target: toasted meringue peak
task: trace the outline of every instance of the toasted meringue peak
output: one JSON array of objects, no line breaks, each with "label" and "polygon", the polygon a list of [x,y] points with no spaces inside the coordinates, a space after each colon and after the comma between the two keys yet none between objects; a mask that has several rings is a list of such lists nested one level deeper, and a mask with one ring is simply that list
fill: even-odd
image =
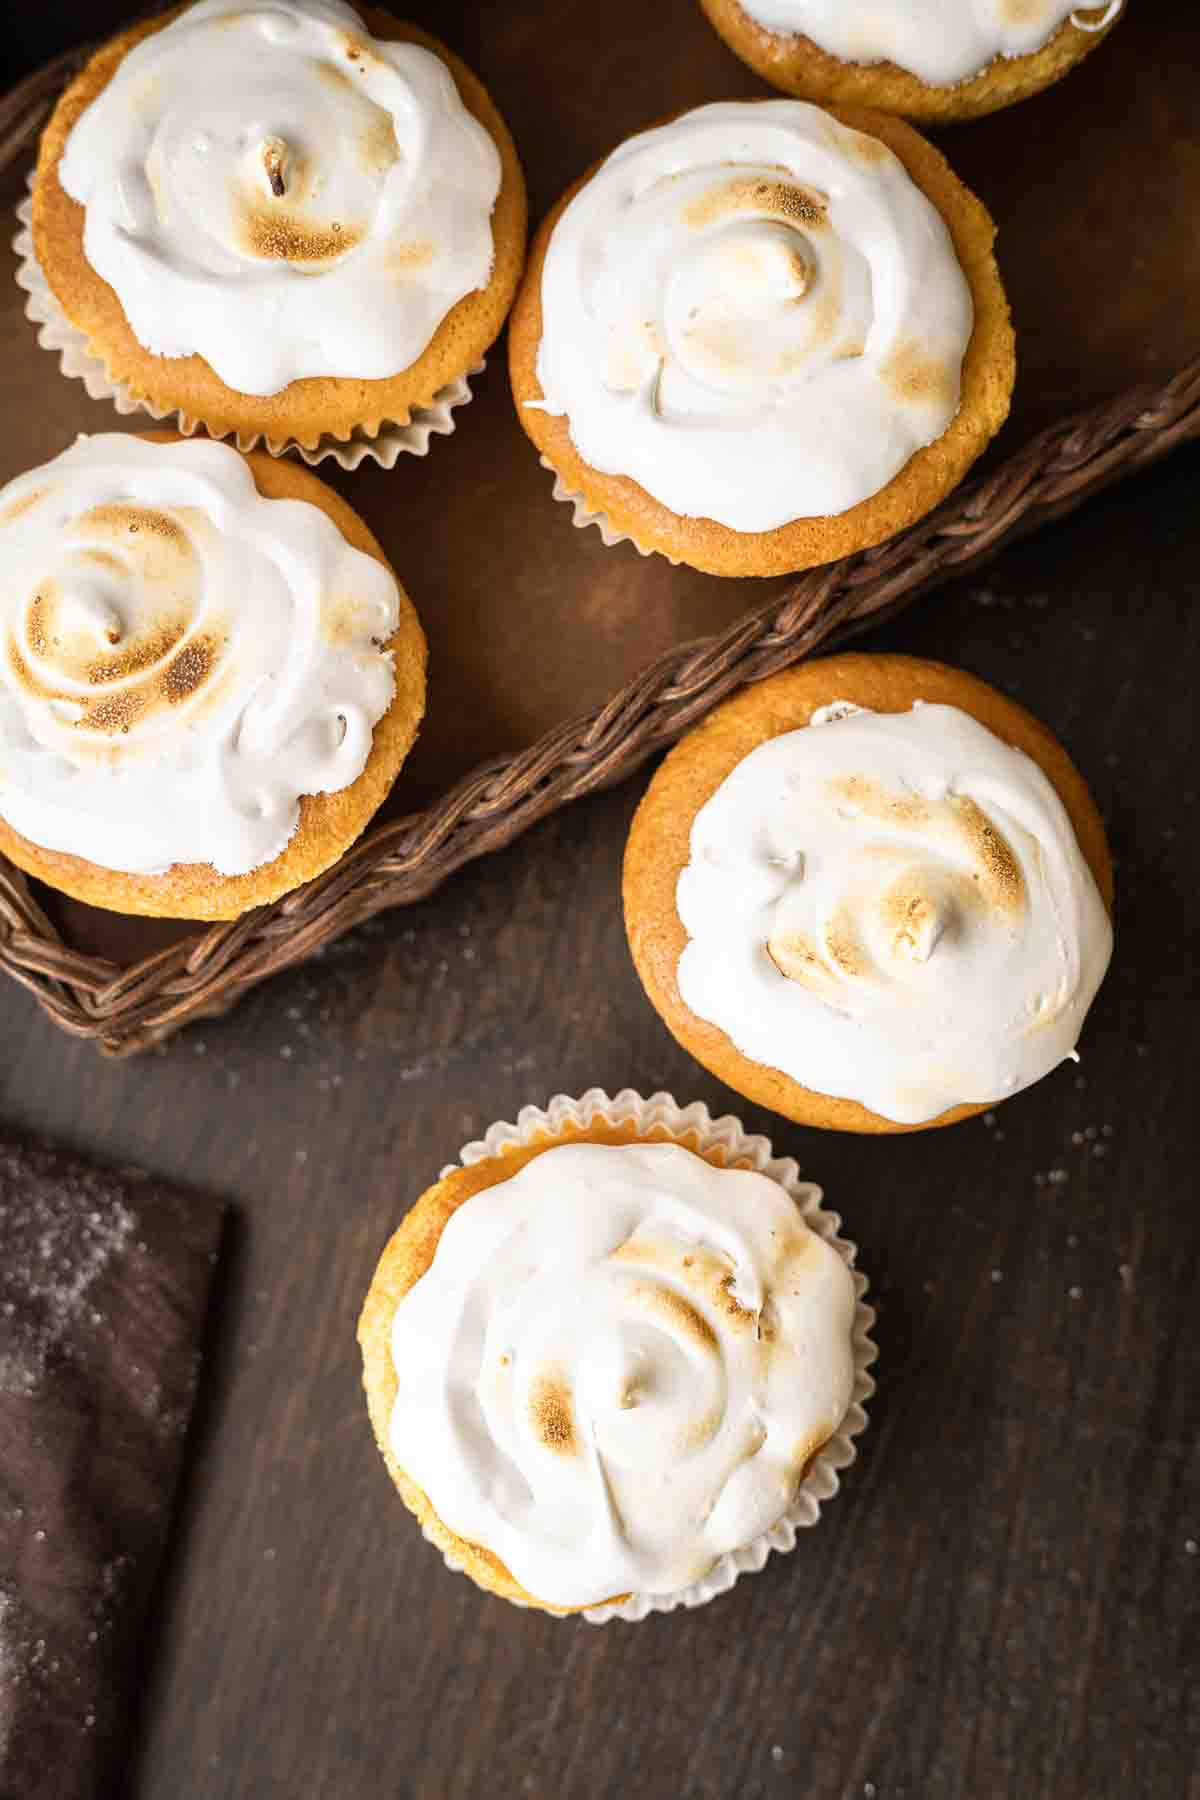
[{"label": "toasted meringue peak", "polygon": [[918,449],[940,436],[958,410],[961,362],[973,325],[972,299],[945,224],[890,150],[806,103],[779,100],[706,105],[623,143],[577,193],[555,224],[542,273],[543,332],[536,365],[547,411],[566,415],[576,450],[600,472],[628,475],[677,514],[706,516],[739,531],[768,531],[797,518],[841,513],[883,488]]},{"label": "toasted meringue peak", "polygon": [[528,1591],[551,1605],[584,1606],[623,1592],[664,1593],[689,1584],[725,1553],[770,1528],[788,1506],[810,1457],[842,1423],[852,1392],[854,1288],[846,1263],[803,1220],[787,1192],[764,1174],[716,1168],[681,1146],[566,1144],[547,1150],[511,1178],[467,1200],[446,1224],[433,1263],[396,1309],[391,1342],[399,1389],[390,1427],[394,1454],[452,1532],[493,1552]]},{"label": "toasted meringue peak", "polygon": [[692,1013],[720,1027],[743,1054],[816,1092],[853,1099],[885,1118],[915,1125],[962,1103],[986,1104],[1028,1085],[1069,1056],[1112,951],[1110,921],[1060,800],[1038,765],[955,707],[919,704],[903,714],[876,714],[838,702],[816,713],[811,726],[768,740],[736,766],[692,823],[690,860],[678,883],[676,907],[689,939],[677,967],[680,994]]},{"label": "toasted meringue peak", "polygon": [[[500,157],[490,135],[462,104],[450,73],[438,57],[419,45],[370,39],[353,10],[339,0],[203,0],[134,46],[71,131],[58,171],[63,188],[85,208],[84,251],[93,268],[112,286],[141,345],[163,357],[200,353],[228,386],[248,394],[271,394],[304,377],[386,378],[419,358],[448,312],[467,294],[488,284],[493,260],[491,213],[501,184]],[[416,243],[424,247],[417,260],[402,253]]]},{"label": "toasted meringue peak", "polygon": [[375,724],[393,699],[394,677],[386,644],[399,622],[396,582],[381,564],[350,546],[322,510],[303,501],[263,499],[243,458],[227,446],[203,440],[164,446],[113,433],[86,438],[0,493],[0,815],[29,840],[115,870],[154,874],[175,863],[210,863],[223,874],[242,874],[279,854],[296,828],[300,795],[343,789],[362,772]]}]

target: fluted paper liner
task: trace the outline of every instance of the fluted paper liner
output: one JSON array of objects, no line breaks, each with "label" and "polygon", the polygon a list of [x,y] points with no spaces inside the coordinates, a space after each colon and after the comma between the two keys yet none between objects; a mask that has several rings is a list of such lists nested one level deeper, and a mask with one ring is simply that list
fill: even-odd
[{"label": "fluted paper liner", "polygon": [[[459,1164],[467,1166],[498,1155],[508,1146],[517,1146],[602,1120],[614,1126],[633,1124],[641,1139],[664,1135],[697,1151],[722,1150],[729,1165],[747,1166],[777,1182],[793,1199],[806,1223],[838,1253],[851,1272],[857,1304],[852,1332],[854,1381],[850,1403],[838,1429],[818,1452],[787,1510],[770,1530],[719,1559],[702,1579],[684,1588],[663,1594],[633,1594],[623,1601],[587,1607],[581,1615],[595,1625],[618,1619],[636,1623],[652,1613],[703,1605],[732,1587],[741,1575],[761,1570],[771,1552],[786,1553],[795,1547],[798,1531],[817,1522],[822,1504],[838,1493],[840,1472],[856,1459],[855,1440],[868,1423],[864,1404],[876,1387],[869,1370],[878,1353],[870,1335],[876,1312],[864,1301],[868,1280],[854,1268],[857,1246],[840,1234],[840,1216],[821,1206],[821,1189],[801,1178],[798,1165],[792,1158],[776,1158],[766,1137],[748,1134],[737,1119],[727,1115],[714,1119],[702,1102],[680,1107],[669,1093],[656,1093],[647,1099],[626,1088],[613,1097],[594,1087],[577,1100],[557,1094],[544,1110],[532,1105],[521,1108],[516,1124],[498,1123],[460,1152]],[[451,1554],[441,1551],[449,1569],[462,1573],[462,1563]],[[442,1179],[459,1165],[443,1168]]]},{"label": "fluted paper liner", "polygon": [[661,555],[675,566],[679,566],[682,559],[672,556],[668,552],[639,543],[635,538],[613,526],[607,515],[590,509],[582,495],[575,493],[567,487],[559,473],[546,456],[540,455],[541,466],[554,475],[553,499],[571,505],[573,512],[573,525],[580,530],[592,526],[597,528],[606,547],[628,543],[642,556]]},{"label": "fluted paper liner", "polygon": [[62,374],[82,380],[91,399],[110,401],[122,416],[142,412],[156,422],[166,422],[188,437],[200,430],[215,438],[233,442],[241,452],[263,449],[276,458],[295,451],[310,467],[332,458],[343,470],[352,471],[368,458],[390,470],[403,454],[427,455],[432,437],[452,434],[455,428],[454,411],[473,398],[469,380],[485,368],[484,359],[440,390],[428,407],[414,408],[408,424],[384,423],[375,435],[359,427],[346,439],[324,436],[313,446],[305,446],[292,439],[271,439],[263,433],[217,433],[184,411],[159,408],[150,401],[133,396],[126,384],[113,382],[101,360],[90,351],[85,335],[72,325],[49,286],[35,254],[31,228],[31,202],[25,198],[16,209],[20,228],[13,242],[18,258],[16,282],[27,294],[25,313],[36,324],[38,341],[46,349],[58,354]]}]

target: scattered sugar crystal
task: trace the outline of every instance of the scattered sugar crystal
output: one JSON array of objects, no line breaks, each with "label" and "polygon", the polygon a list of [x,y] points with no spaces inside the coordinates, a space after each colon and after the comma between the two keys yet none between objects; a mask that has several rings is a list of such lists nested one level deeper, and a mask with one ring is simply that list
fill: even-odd
[{"label": "scattered sugar crystal", "polygon": [[104,1210],[79,1210],[78,1199],[68,1184],[57,1191],[40,1188],[31,1199],[15,1193],[0,1210],[0,1238],[6,1249],[0,1269],[0,1293],[5,1317],[17,1321],[0,1346],[0,1392],[33,1394],[44,1372],[47,1359],[78,1319],[94,1312],[86,1298],[114,1255],[124,1247],[132,1229],[132,1216],[119,1202]]},{"label": "scattered sugar crystal", "polygon": [[4,1747],[7,1733],[4,1700],[18,1684],[21,1674],[21,1659],[18,1653],[17,1632],[17,1601],[11,1589],[0,1585],[0,1752]]}]

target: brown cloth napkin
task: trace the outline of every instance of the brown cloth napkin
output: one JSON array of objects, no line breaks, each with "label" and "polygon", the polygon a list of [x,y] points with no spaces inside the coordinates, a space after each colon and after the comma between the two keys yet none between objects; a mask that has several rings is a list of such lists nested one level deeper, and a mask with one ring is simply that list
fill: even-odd
[{"label": "brown cloth napkin", "polygon": [[165,1539],[195,1387],[200,1339],[221,1227],[221,1204],[153,1180],[137,1170],[100,1170],[59,1151],[0,1139],[0,1800],[89,1800],[112,1793],[121,1774],[140,1630]]}]

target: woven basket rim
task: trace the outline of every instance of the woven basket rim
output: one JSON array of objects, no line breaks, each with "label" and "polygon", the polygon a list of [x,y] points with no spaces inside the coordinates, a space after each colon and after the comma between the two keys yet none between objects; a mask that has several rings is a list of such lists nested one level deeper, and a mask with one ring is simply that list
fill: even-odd
[{"label": "woven basket rim", "polygon": [[[1200,435],[1200,362],[1199,356],[1161,384],[1143,384],[1040,432],[1007,458],[964,483],[926,517],[883,544],[805,573],[722,631],[666,651],[593,712],[559,723],[527,748],[482,762],[424,810],[371,829],[325,874],[273,904],[226,923],[203,927],[162,951],[122,964],[82,953],[66,943],[39,906],[26,878],[0,855],[0,970],[30,990],[49,1017],[69,1034],[93,1041],[107,1054],[125,1057],[164,1039],[185,1023],[223,1012],[268,976],[300,963],[376,913],[422,899],[465,863],[507,845],[567,802],[629,776],[735,690],[882,621],[937,584],[977,567],[1007,545]],[[0,98],[0,173],[33,144],[60,91],[90,53],[86,47],[65,53]]]}]

